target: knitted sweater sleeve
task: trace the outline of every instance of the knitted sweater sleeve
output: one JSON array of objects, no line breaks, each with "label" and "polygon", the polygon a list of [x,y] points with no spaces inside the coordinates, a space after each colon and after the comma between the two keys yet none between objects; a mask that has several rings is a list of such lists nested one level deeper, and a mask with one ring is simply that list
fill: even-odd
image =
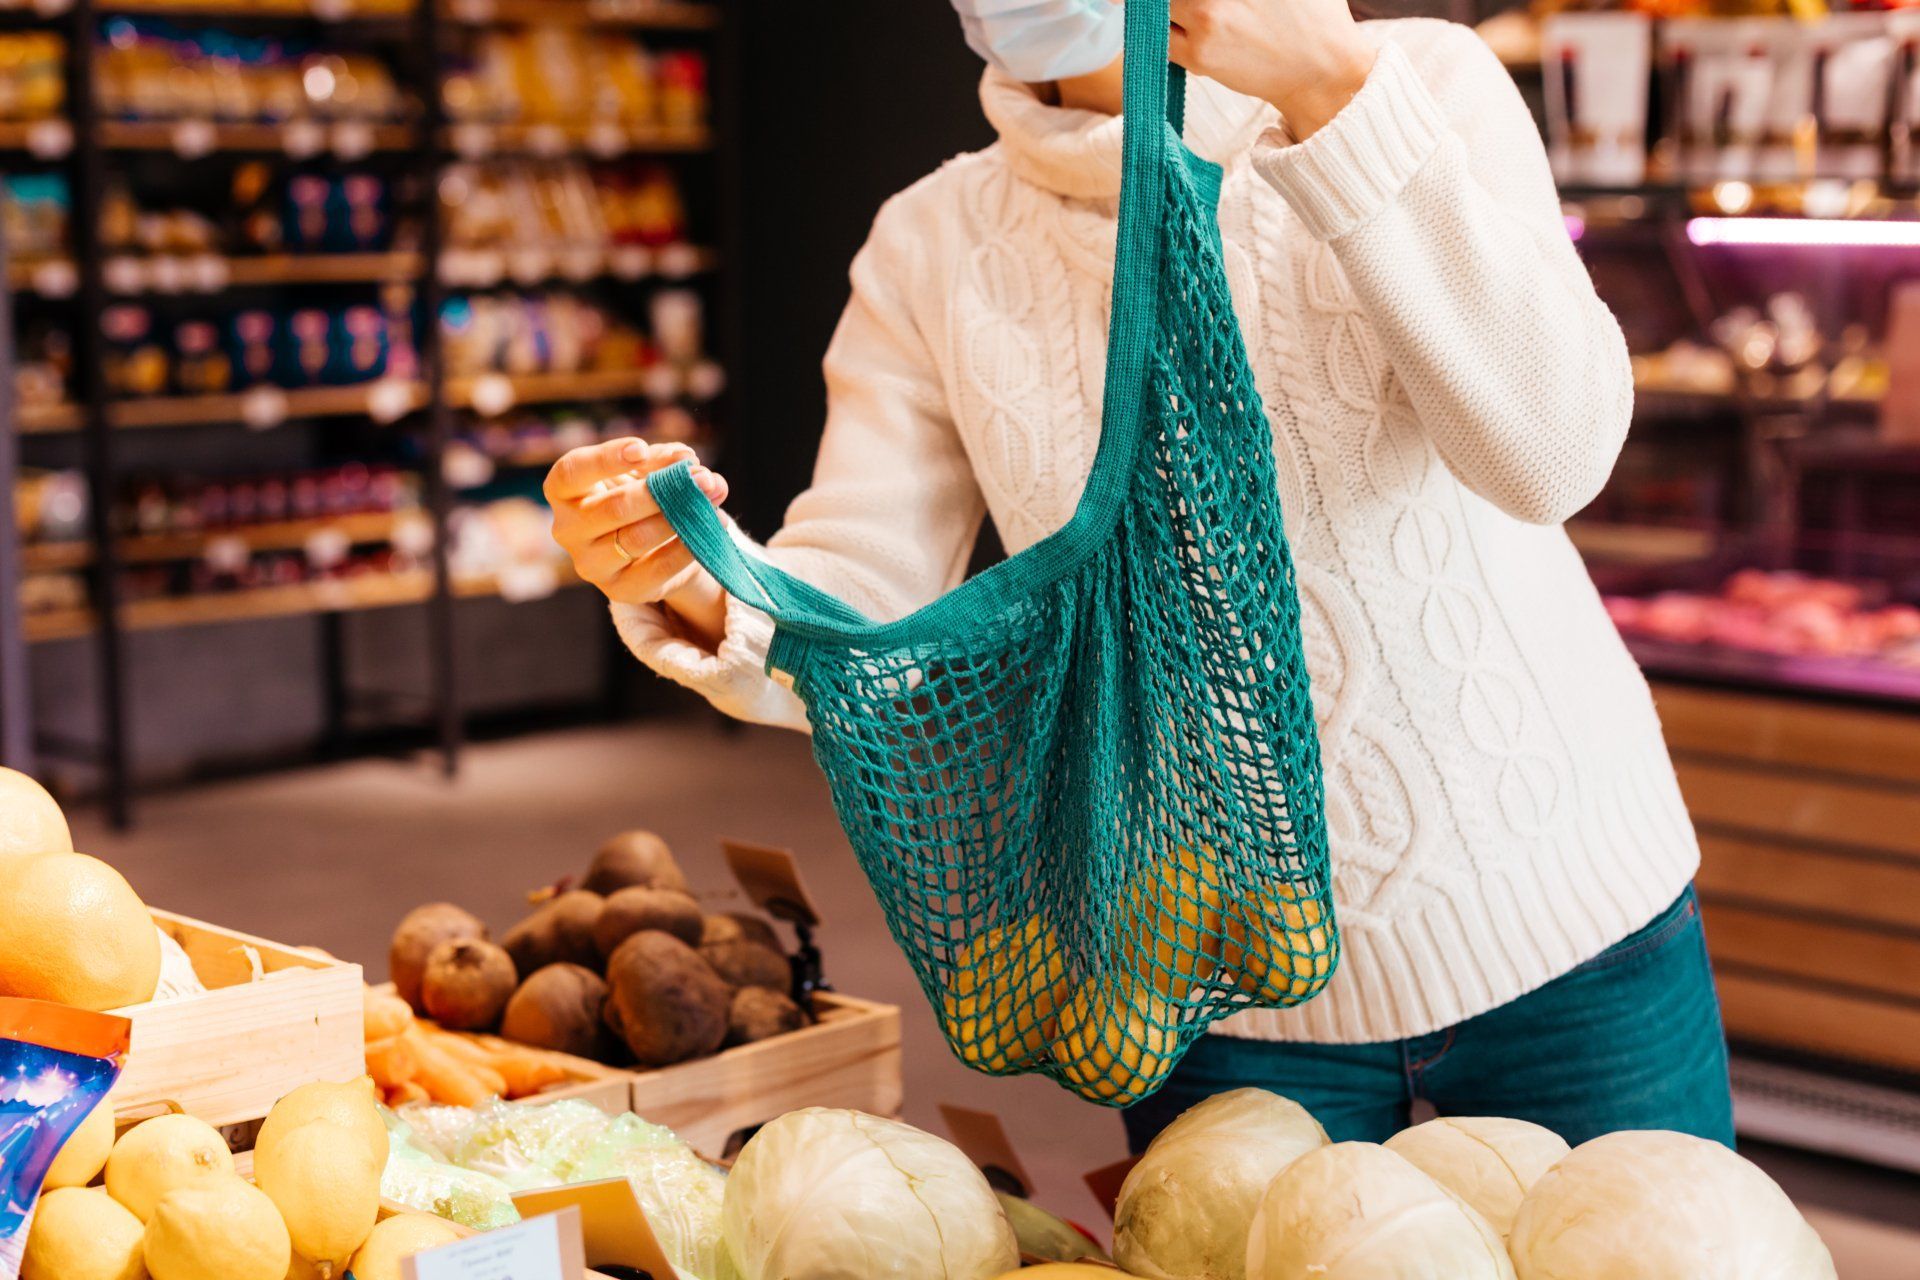
[{"label": "knitted sweater sleeve", "polygon": [[1398,24],[1406,38],[1387,42],[1361,90],[1331,122],[1299,144],[1272,129],[1256,149],[1254,163],[1335,256],[1402,389],[1447,464],[1464,484],[1514,517],[1542,525],[1562,522],[1594,498],[1614,465],[1631,418],[1633,387],[1627,352],[1618,324],[1599,298],[1566,230],[1543,144],[1516,86],[1487,46],[1467,27],[1425,21]]},{"label": "knitted sweater sleeve", "polygon": [[[744,546],[876,619],[893,620],[938,597],[963,579],[984,512],[984,502],[947,407],[938,367],[909,304],[924,240],[892,204],[877,217],[872,235],[851,266],[852,293],[824,360],[828,416],[811,484],[789,507],[783,526],[760,548],[734,528]],[[714,653],[684,639],[660,608],[614,604],[613,617],[624,642],[645,665],[706,697],[717,709],[741,719],[803,730],[808,727],[800,700],[763,670],[774,626],[764,613],[730,597],[725,635]]]}]

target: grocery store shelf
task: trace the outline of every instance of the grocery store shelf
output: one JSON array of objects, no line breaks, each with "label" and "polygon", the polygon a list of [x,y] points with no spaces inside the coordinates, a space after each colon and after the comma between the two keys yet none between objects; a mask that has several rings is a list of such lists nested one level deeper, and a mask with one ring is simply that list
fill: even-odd
[{"label": "grocery store shelf", "polygon": [[1572,520],[1564,526],[1576,548],[1585,556],[1617,562],[1647,565],[1697,562],[1714,552],[1717,536],[1710,530],[1655,525],[1619,524],[1596,520]]},{"label": "grocery store shelf", "polygon": [[447,391],[449,403],[459,408],[474,408],[484,413],[498,413],[515,406],[589,400],[634,398],[648,395],[659,373],[651,369],[612,370],[526,375],[511,378],[496,374],[450,380]]},{"label": "grocery store shelf", "polygon": [[498,154],[556,156],[581,153],[602,158],[634,154],[692,153],[712,149],[712,132],[703,126],[629,126],[610,121],[576,121],[532,123],[458,122],[448,126],[448,147],[464,159],[479,159]]},{"label": "grocery store shelf", "polygon": [[[101,146],[117,150],[173,152],[187,157],[212,152],[284,152],[298,135],[283,123],[216,122],[201,120],[103,121],[98,128]],[[362,154],[377,151],[402,151],[414,147],[414,131],[405,124],[341,121],[324,124],[333,151]]]},{"label": "grocery store shelf", "polygon": [[[303,549],[316,537],[340,536],[353,545],[390,540],[397,522],[414,512],[383,511],[249,524],[189,532],[125,537],[118,541],[119,558],[126,563],[148,563],[195,558],[217,540],[230,539],[242,544],[248,552]],[[23,544],[20,555],[22,569],[30,573],[77,569],[92,563],[92,545],[84,541]]]},{"label": "grocery store shelf", "polygon": [[[109,423],[116,428],[141,429],[209,425],[244,424],[265,429],[285,421],[321,417],[367,415],[387,422],[424,404],[424,388],[418,384],[378,380],[346,386],[283,390],[264,386],[243,393],[200,396],[159,396],[117,401],[108,406]],[[80,411],[71,404],[24,406],[19,410],[19,430],[31,434],[74,430],[80,426]]]},{"label": "grocery store shelf", "polygon": [[[420,271],[421,257],[415,252],[253,255],[234,257],[219,255],[114,255],[107,260],[103,272],[106,289],[116,295],[214,293],[228,288],[310,284],[353,284],[415,279]],[[15,292],[32,292],[49,297],[69,297],[77,287],[77,271],[69,259],[8,262],[8,284]]]},{"label": "grocery store shelf", "polygon": [[[432,595],[432,575],[424,570],[387,574],[374,574],[329,581],[247,589],[185,597],[167,597],[133,601],[122,606],[120,614],[125,630],[162,630],[294,616],[364,611],[421,603]],[[81,637],[91,632],[95,621],[90,609],[71,609],[30,614],[23,620],[26,640],[37,643]],[[462,598],[502,597],[502,581],[493,574],[456,579],[453,593]],[[554,590],[580,585],[564,568],[555,568]]]},{"label": "grocery store shelf", "polygon": [[720,25],[722,14],[718,5],[677,0],[481,0],[449,0],[444,9],[453,21],[472,24],[620,26],[664,30],[708,30]]},{"label": "grocery store shelf", "polygon": [[95,7],[102,14],[152,15],[157,16],[231,18],[239,17],[273,17],[339,21],[396,19],[411,16],[415,7],[411,0],[104,0]]},{"label": "grocery store shelf", "polygon": [[1920,666],[1904,666],[1877,659],[1782,655],[1713,645],[1654,640],[1630,635],[1625,638],[1629,650],[1649,676],[1775,693],[1816,695],[1920,708]]}]

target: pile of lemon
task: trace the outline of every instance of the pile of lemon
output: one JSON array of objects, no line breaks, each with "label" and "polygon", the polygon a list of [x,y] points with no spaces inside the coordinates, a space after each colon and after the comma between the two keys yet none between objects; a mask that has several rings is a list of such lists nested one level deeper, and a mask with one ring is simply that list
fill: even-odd
[{"label": "pile of lemon", "polygon": [[133,1126],[115,1142],[112,1109],[100,1104],[62,1149],[46,1179],[23,1257],[21,1280],[284,1280],[401,1280],[401,1259],[459,1236],[452,1224],[431,1215],[408,1214],[378,1221],[380,1180],[390,1145],[369,1078],[350,1083],[302,1085],[277,1103],[260,1129],[254,1155],[254,1182],[241,1177],[222,1134],[201,1120],[186,1114],[161,1115]]}]

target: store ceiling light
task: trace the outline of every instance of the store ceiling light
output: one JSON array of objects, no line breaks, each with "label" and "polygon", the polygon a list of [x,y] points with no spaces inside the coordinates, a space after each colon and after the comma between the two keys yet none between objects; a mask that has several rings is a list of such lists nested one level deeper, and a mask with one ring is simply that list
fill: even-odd
[{"label": "store ceiling light", "polygon": [[1920,247],[1920,221],[1864,220],[1826,221],[1784,217],[1699,217],[1687,222],[1688,241],[1696,245]]}]

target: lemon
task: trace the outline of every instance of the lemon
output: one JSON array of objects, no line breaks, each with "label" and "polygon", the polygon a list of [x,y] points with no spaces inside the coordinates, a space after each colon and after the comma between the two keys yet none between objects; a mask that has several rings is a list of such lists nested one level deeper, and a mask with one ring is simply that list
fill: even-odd
[{"label": "lemon", "polygon": [[149,1221],[158,1202],[173,1190],[219,1179],[234,1173],[234,1163],[226,1141],[211,1126],[191,1115],[163,1115],[140,1123],[126,1133],[113,1148],[105,1164],[106,1191],[144,1222]]},{"label": "lemon", "polygon": [[41,1195],[26,1244],[20,1272],[21,1280],[148,1280],[142,1252],[142,1226],[138,1219],[99,1188],[62,1187]]},{"label": "lemon", "polygon": [[61,810],[50,794],[31,777],[11,769],[0,768],[0,856],[72,852],[71,830]]},{"label": "lemon", "polygon": [[1125,894],[1126,915],[1123,927],[1123,947],[1130,969],[1145,973],[1155,995],[1178,1000],[1213,972],[1222,951],[1222,868],[1210,850],[1199,854],[1181,847],[1135,877]]},{"label": "lemon", "polygon": [[272,1201],[262,1191],[233,1173],[171,1190],[160,1200],[147,1224],[144,1240],[145,1265],[154,1280],[284,1280],[293,1256],[288,1231]]},{"label": "lemon", "polygon": [[1297,1003],[1312,995],[1326,984],[1338,954],[1338,937],[1325,929],[1321,904],[1292,885],[1261,892],[1229,913],[1224,964],[1238,973],[1237,986],[1263,1005]]},{"label": "lemon", "polygon": [[300,1086],[286,1095],[273,1106],[256,1139],[256,1148],[268,1147],[275,1138],[314,1121],[326,1121],[342,1126],[358,1137],[371,1157],[383,1168],[389,1156],[389,1137],[379,1110],[376,1084],[369,1075],[346,1083],[312,1083]]},{"label": "lemon", "polygon": [[314,1263],[323,1280],[343,1274],[347,1261],[366,1240],[377,1219],[384,1157],[376,1159],[368,1149],[363,1135],[326,1120],[316,1120],[291,1130],[263,1131],[255,1152],[254,1176],[259,1187],[272,1200],[284,1220],[296,1254]]},{"label": "lemon", "polygon": [[1041,1058],[1055,1029],[1057,1010],[1066,993],[1064,956],[1053,930],[1035,915],[1016,928],[996,927],[975,936],[959,953],[952,988],[943,996],[942,1011],[946,1031],[966,1063],[993,1072],[1017,1069]]},{"label": "lemon", "polygon": [[315,1264],[294,1253],[285,1280],[327,1280]]},{"label": "lemon", "polygon": [[158,982],[161,962],[158,934],[144,905],[120,873],[97,859],[71,851],[0,859],[0,994],[49,1000],[95,1011],[117,1009],[151,1000]]},{"label": "lemon", "polygon": [[69,1137],[56,1156],[43,1181],[43,1190],[84,1186],[100,1173],[113,1144],[115,1131],[113,1107],[103,1099],[98,1102]]},{"label": "lemon", "polygon": [[402,1280],[401,1260],[426,1250],[461,1239],[461,1233],[450,1222],[430,1214],[408,1213],[380,1221],[351,1260],[350,1271],[355,1280]]},{"label": "lemon", "polygon": [[1173,1006],[1169,1001],[1128,982],[1087,980],[1060,1011],[1057,1036],[1050,1049],[1070,1088],[1087,1098],[1099,1101],[1134,1100],[1151,1092],[1171,1072],[1177,1039]]}]

